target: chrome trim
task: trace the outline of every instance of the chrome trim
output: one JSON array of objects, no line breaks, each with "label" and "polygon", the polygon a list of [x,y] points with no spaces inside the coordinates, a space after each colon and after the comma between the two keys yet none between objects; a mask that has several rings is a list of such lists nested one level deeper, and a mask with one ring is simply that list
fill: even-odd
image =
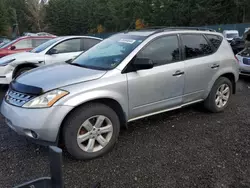
[{"label": "chrome trim", "polygon": [[182,105],[176,107],[170,108],[163,110],[151,113],[141,116],[135,117],[137,118],[133,118],[129,120],[127,121],[130,122],[140,119],[150,116],[158,114],[165,112],[174,110],[179,109],[186,106],[196,103],[203,101],[203,99],[200,99],[198,100],[186,103]]}]

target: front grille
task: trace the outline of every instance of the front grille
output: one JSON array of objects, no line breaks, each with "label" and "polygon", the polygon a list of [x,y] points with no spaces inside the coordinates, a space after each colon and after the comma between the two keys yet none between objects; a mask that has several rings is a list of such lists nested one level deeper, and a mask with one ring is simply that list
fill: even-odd
[{"label": "front grille", "polygon": [[246,58],[243,58],[243,64],[248,65],[250,65],[250,59]]},{"label": "front grille", "polygon": [[34,96],[27,94],[21,93],[10,89],[7,93],[5,98],[6,102],[8,102],[10,104],[17,106],[22,106],[27,102],[34,98],[36,96]]}]

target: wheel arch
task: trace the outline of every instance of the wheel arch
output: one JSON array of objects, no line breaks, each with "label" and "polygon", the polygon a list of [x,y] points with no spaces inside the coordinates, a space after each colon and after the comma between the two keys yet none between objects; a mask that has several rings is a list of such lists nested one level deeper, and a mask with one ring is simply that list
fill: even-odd
[{"label": "wheel arch", "polygon": [[236,82],[238,78],[237,77],[233,72],[226,72],[219,74],[219,75],[212,79],[212,80],[209,85],[208,89],[204,98],[206,99],[210,92],[212,88],[215,83],[219,78],[223,77],[227,78],[231,81],[233,89],[233,94],[237,93],[236,92]]},{"label": "wheel arch", "polygon": [[127,128],[127,116],[123,109],[121,105],[117,100],[110,98],[97,98],[99,99],[95,99],[87,101],[76,106],[70,111],[69,111],[65,117],[64,117],[59,130],[58,139],[57,139],[60,145],[63,141],[62,138],[63,126],[64,126],[66,121],[70,116],[72,114],[79,108],[90,103],[101,103],[106,105],[112,109],[116,112],[119,118],[121,127]]},{"label": "wheel arch", "polygon": [[223,74],[218,78],[223,77],[227,78],[231,81],[233,89],[233,94],[237,93],[236,92],[236,78],[234,74],[232,73],[227,73]]},{"label": "wheel arch", "polygon": [[34,63],[25,62],[25,63],[20,64],[16,66],[14,70],[12,75],[12,79],[14,79],[16,75],[17,72],[21,69],[26,67],[30,67],[34,68],[38,67],[38,65]]}]

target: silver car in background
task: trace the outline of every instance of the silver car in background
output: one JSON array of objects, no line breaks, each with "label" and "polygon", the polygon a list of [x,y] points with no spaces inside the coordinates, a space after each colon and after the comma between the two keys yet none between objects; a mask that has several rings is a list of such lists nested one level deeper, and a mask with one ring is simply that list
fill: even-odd
[{"label": "silver car in background", "polygon": [[250,76],[250,48],[245,48],[245,49],[238,53],[236,56],[239,62],[239,66],[240,74],[243,75]]},{"label": "silver car in background", "polygon": [[31,69],[45,65],[48,65],[61,62],[67,61],[74,58],[84,51],[86,51],[101,41],[103,40],[95,37],[85,36],[68,36],[64,37],[59,37],[50,40],[35,48],[29,52],[24,52],[6,56],[0,59],[0,84],[9,84],[12,80],[14,78]]},{"label": "silver car in background", "polygon": [[7,124],[16,132],[42,144],[53,144],[64,143],[69,153],[77,159],[92,159],[100,156],[110,151],[115,144],[121,127],[132,121],[156,114],[184,107],[193,103],[204,102],[204,106],[211,112],[221,112],[228,106],[231,96],[235,91],[236,85],[239,75],[239,67],[229,44],[220,33],[191,29],[167,28],[163,29],[153,29],[120,33],[106,39],[78,57],[73,62],[53,65],[39,68],[22,75],[12,82],[1,107],[1,112],[5,118]]}]

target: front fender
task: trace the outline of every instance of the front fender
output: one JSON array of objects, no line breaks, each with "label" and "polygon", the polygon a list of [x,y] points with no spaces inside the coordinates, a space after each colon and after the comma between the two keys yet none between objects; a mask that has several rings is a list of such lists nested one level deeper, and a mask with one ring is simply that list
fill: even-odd
[{"label": "front fender", "polygon": [[86,92],[79,94],[73,95],[61,102],[61,105],[63,102],[63,105],[76,107],[85,103],[100,99],[110,99],[114,100],[119,103],[127,119],[128,115],[128,104],[126,96],[123,95],[124,93],[123,94],[116,92],[108,90],[100,90],[96,91],[92,91]]}]

